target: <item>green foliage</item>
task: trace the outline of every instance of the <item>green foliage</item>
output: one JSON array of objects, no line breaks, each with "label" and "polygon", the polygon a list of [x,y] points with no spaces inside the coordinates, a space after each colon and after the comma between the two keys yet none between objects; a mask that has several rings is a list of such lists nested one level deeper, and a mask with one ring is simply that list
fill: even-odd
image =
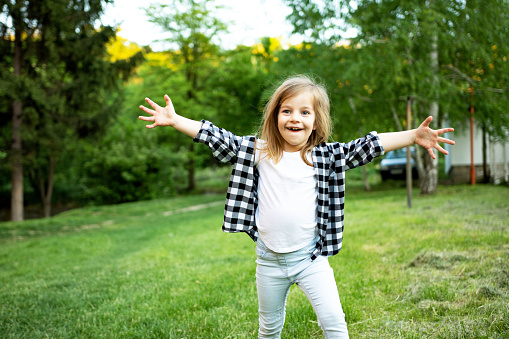
[{"label": "green foliage", "polygon": [[[142,60],[142,53],[137,53],[129,58],[110,62],[107,57],[106,46],[115,33],[112,27],[103,27],[96,29],[93,25],[102,13],[104,1],[28,1],[13,6],[9,4],[1,7],[3,16],[15,18],[20,17],[21,27],[9,27],[2,23],[2,48],[5,53],[0,60],[3,69],[10,70],[1,74],[0,86],[11,90],[0,93],[1,102],[23,101],[23,123],[21,128],[24,152],[23,157],[25,174],[28,178],[33,190],[37,192],[46,207],[51,201],[54,171],[68,171],[65,155],[69,156],[75,150],[78,142],[95,139],[103,133],[112,116],[109,112],[117,104],[111,94]],[[22,76],[17,78],[12,76],[12,63],[14,52],[12,33],[22,34]],[[10,110],[0,112],[3,116],[2,120],[3,134],[1,149],[9,149]]]},{"label": "green foliage", "polygon": [[[257,301],[255,279],[254,244],[248,236],[221,232],[224,195],[207,195],[155,200],[109,206],[96,206],[73,210],[48,219],[0,223],[0,312],[0,337],[37,337],[88,338],[92,337],[195,338],[257,337]],[[369,194],[354,185],[347,194],[344,245],[340,253],[328,260],[333,267],[351,338],[505,338],[509,334],[508,241],[507,223],[509,191],[504,187],[482,186],[445,186],[433,197],[415,195],[413,209],[406,208],[405,188],[375,186]],[[322,336],[312,307],[303,293],[295,285],[290,292],[283,338],[315,338]],[[347,174],[349,182],[356,181]]]},{"label": "green foliage", "polygon": [[[251,49],[239,47],[236,51],[220,52],[207,35],[210,29],[208,20],[210,13],[206,11],[192,20],[184,11],[175,15],[177,22],[169,21],[168,25],[180,24],[184,28],[179,31],[164,26],[172,35],[172,40],[181,48],[166,52],[146,54],[146,63],[139,67],[136,76],[124,88],[117,110],[119,115],[108,127],[107,137],[97,141],[93,147],[84,150],[85,165],[82,169],[80,180],[85,200],[91,204],[114,203],[159,197],[166,197],[187,191],[193,187],[194,173],[203,166],[218,167],[206,146],[196,144],[188,137],[169,128],[143,129],[143,123],[136,119],[137,115],[144,114],[136,108],[145,103],[143,99],[149,97],[159,104],[164,105],[163,95],[168,93],[178,114],[194,119],[207,119],[238,134],[253,133],[258,123],[260,98],[262,90],[260,72],[253,67]],[[160,24],[169,18],[152,8],[153,19]],[[209,189],[202,182],[192,190],[205,191]],[[194,3],[198,7],[191,10],[202,11],[201,4]],[[188,46],[200,46],[198,53]],[[217,21],[218,29],[222,27]],[[166,10],[164,6],[158,9]]]},{"label": "green foliage", "polygon": [[[337,80],[345,85],[344,79],[348,79],[350,84],[358,82],[357,88],[344,86],[340,89],[349,91],[359,107],[359,113],[364,116],[376,116],[378,122],[391,120],[391,108],[403,113],[405,98],[410,97],[418,104],[413,114],[428,114],[428,105],[439,98],[441,119],[446,117],[455,126],[462,126],[468,117],[468,107],[470,103],[470,91],[474,90],[473,103],[476,109],[476,119],[495,137],[506,138],[509,116],[504,108],[507,104],[507,85],[509,70],[509,47],[503,43],[509,35],[508,24],[509,3],[500,0],[459,2],[455,1],[376,1],[370,0],[350,2],[299,0],[289,0],[285,2],[295,10],[289,16],[296,32],[306,34],[311,40],[322,42],[320,30],[334,26],[333,21],[344,20],[349,25],[358,29],[359,33],[351,42],[352,52],[346,60],[348,74],[339,74]],[[438,53],[438,64],[434,65],[431,55],[435,49]],[[339,41],[336,34],[327,43],[331,45]],[[374,103],[378,110],[371,109],[373,105],[364,105],[361,101]],[[433,43],[435,38],[437,44],[436,49]]]},{"label": "green foliage", "polygon": [[249,135],[255,133],[260,122],[264,103],[262,100],[263,90],[267,80],[262,68],[257,67],[253,62],[254,58],[251,47],[240,46],[232,51],[226,51],[220,55],[220,66],[206,80],[206,85],[209,90],[204,98],[208,106],[214,108],[216,112],[213,123],[232,132],[238,135]]},{"label": "green foliage", "polygon": [[[219,49],[214,40],[216,34],[226,29],[225,24],[215,16],[211,8],[215,8],[213,1],[204,0],[200,1],[190,0],[173,0],[170,5],[162,4],[150,6],[146,11],[151,21],[157,24],[170,35],[168,41],[172,43],[173,50],[170,54],[175,66],[174,70],[183,81],[181,86],[185,91],[185,96],[181,97],[182,105],[176,106],[185,113],[186,117],[197,120],[206,118],[211,119],[214,115],[207,103],[207,94],[210,90],[206,85],[206,80],[214,70],[217,63],[217,56]],[[197,154],[194,153],[195,146],[188,140],[188,151],[185,156],[187,174],[188,192],[196,189],[195,171]],[[171,97],[175,97],[172,93]]]},{"label": "green foliage", "polygon": [[303,35],[309,40],[315,41],[321,43],[333,45],[335,41],[339,39],[345,28],[343,18],[348,12],[348,2],[339,0],[330,0],[326,1],[314,0],[284,0],[285,4],[291,8],[292,12],[287,18],[294,27],[294,33],[299,33]]},{"label": "green foliage", "polygon": [[[193,160],[196,170],[206,166],[213,167],[217,166],[206,146],[193,143],[190,138],[169,128],[158,128],[151,130],[144,128],[144,123],[138,120],[137,116],[144,113],[137,108],[146,102],[142,99],[149,97],[161,105],[165,105],[163,97],[165,93],[169,95],[178,113],[185,116],[208,117],[214,121],[222,117],[222,121],[233,120],[232,115],[216,114],[216,109],[230,110],[239,116],[241,112],[233,110],[237,105],[224,105],[223,97],[217,98],[215,93],[222,93],[214,80],[220,78],[218,74],[224,74],[222,81],[233,86],[230,90],[243,95],[247,94],[234,86],[235,67],[229,68],[234,74],[224,73],[223,67],[213,73],[204,87],[211,89],[205,93],[196,90],[197,99],[187,99],[187,93],[190,88],[185,76],[177,67],[172,65],[174,58],[174,52],[163,53],[150,53],[146,55],[147,62],[140,66],[135,77],[127,83],[121,96],[123,98],[116,109],[118,116],[108,125],[106,136],[83,148],[83,165],[78,176],[83,197],[79,200],[92,204],[116,203],[161,197],[168,197],[187,192],[189,186],[188,167],[189,158]],[[200,181],[199,191],[217,188],[208,188]],[[237,98],[233,92],[229,99],[236,103]],[[241,69],[246,69],[249,65],[237,65]]]},{"label": "green foliage", "polygon": [[165,87],[165,73],[159,74],[160,68],[153,68],[154,72],[150,76],[145,73],[147,66],[141,66],[137,76],[147,75],[146,82],[141,83],[141,88],[136,88],[136,80],[125,86],[124,92],[120,93],[121,100],[116,100],[117,106],[114,110],[116,115],[107,126],[107,132],[104,137],[99,139],[92,143],[84,143],[80,144],[82,165],[79,171],[79,186],[82,193],[80,200],[92,204],[108,204],[149,199],[159,196],[170,196],[182,189],[183,181],[176,173],[181,174],[183,157],[175,148],[158,140],[164,137],[162,133],[148,133],[136,118],[136,107],[143,103],[144,94],[150,94],[152,89],[142,85],[156,83],[161,86]]},{"label": "green foliage", "polygon": [[185,179],[182,174],[183,170],[182,166],[183,158],[180,154],[167,154],[163,156],[162,152],[169,152],[162,146],[156,151],[147,147],[137,147],[131,143],[122,143],[117,140],[115,142],[107,143],[91,149],[86,152],[87,160],[82,164],[84,177],[80,182],[82,189],[82,199],[86,202],[97,204],[106,204],[136,201],[170,196],[184,190]]},{"label": "green foliage", "polygon": [[[0,159],[10,160],[12,100],[22,98],[24,110],[23,130],[25,175],[31,184],[29,196],[38,196],[42,182],[48,184],[52,160],[55,165],[55,192],[61,200],[92,204],[114,203],[171,196],[191,190],[196,192],[209,190],[193,174],[208,166],[203,172],[228,171],[216,164],[207,148],[168,128],[146,130],[136,116],[143,113],[137,109],[148,96],[163,106],[165,93],[170,96],[178,114],[194,119],[206,119],[239,135],[252,134],[257,130],[264,104],[277,82],[291,75],[304,74],[318,78],[327,88],[331,99],[335,141],[348,141],[372,130],[391,131],[407,124],[404,117],[406,98],[412,97],[414,122],[426,115],[431,102],[438,100],[440,107],[437,127],[446,116],[457,130],[466,125],[472,90],[477,119],[492,138],[505,139],[509,123],[507,111],[507,77],[509,73],[508,28],[509,8],[506,1],[358,1],[285,0],[293,10],[288,19],[306,40],[296,46],[285,46],[275,37],[261,37],[259,44],[224,51],[219,47],[217,38],[227,25],[216,17],[215,1],[175,0],[165,4],[149,6],[146,11],[150,18],[168,33],[169,51],[154,54],[131,45],[126,53],[119,50],[127,41],[115,40],[109,56],[106,46],[116,34],[112,27],[93,28],[93,23],[101,14],[105,1],[72,2],[60,1],[24,1],[23,15],[26,31],[23,46],[24,77],[18,80],[13,75],[13,30],[8,21],[0,23],[0,33],[3,38],[0,47]],[[0,188],[5,192],[9,191],[10,161],[0,161]],[[431,38],[436,36],[439,64],[434,68],[430,68]],[[358,29],[357,37],[349,41],[341,40],[342,32],[350,26]],[[14,13],[14,5],[8,2],[1,6],[2,14]],[[137,75],[128,79],[133,70]]]},{"label": "green foliage", "polygon": [[[507,89],[509,48],[498,46],[509,37],[508,27],[509,5],[506,1],[493,0],[489,1],[386,1],[371,0],[346,2],[309,0],[287,0],[293,11],[287,18],[294,24],[294,30],[309,37],[310,41],[324,44],[324,32],[329,32],[331,37],[325,44],[337,49],[341,43],[347,50],[339,59],[339,63],[332,62],[327,64],[340,66],[328,72],[336,77],[337,86],[331,87],[338,91],[343,112],[350,112],[341,119],[350,130],[360,135],[370,130],[384,131],[409,127],[405,114],[407,100],[411,103],[413,128],[428,115],[434,116],[436,126],[453,125],[458,131],[464,127],[470,115],[468,107],[474,105],[476,122],[495,140],[507,139],[509,126],[509,114],[505,108],[508,104]],[[418,151],[417,161],[422,193],[433,193],[436,189],[436,163],[425,154],[420,156]],[[357,36],[347,42],[339,40],[340,36],[330,30],[339,19],[358,30]]]}]

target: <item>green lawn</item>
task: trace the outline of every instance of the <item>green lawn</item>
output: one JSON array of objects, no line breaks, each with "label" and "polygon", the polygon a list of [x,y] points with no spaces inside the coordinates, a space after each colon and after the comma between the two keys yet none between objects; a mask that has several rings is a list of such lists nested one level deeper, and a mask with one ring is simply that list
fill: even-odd
[{"label": "green lawn", "polygon": [[[20,223],[0,223],[0,338],[254,338],[257,332],[257,301],[255,283],[254,244],[246,234],[226,234],[221,231],[223,195],[206,195],[73,210],[46,220],[31,220]],[[343,251],[329,259],[334,269],[341,299],[347,318],[351,338],[508,338],[509,332],[509,188],[486,186],[443,186],[435,196],[420,196],[415,191],[412,210],[406,209],[406,189],[385,184],[368,193],[347,186],[346,214]],[[314,338],[322,336],[312,308],[298,288],[291,289],[283,338]],[[185,209],[196,205],[205,205],[200,209]]]}]

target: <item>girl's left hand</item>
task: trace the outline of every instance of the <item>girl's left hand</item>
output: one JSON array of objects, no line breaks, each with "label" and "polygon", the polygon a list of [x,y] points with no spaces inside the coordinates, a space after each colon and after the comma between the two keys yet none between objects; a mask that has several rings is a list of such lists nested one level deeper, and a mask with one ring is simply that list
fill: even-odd
[{"label": "girl's left hand", "polygon": [[447,155],[448,153],[445,149],[440,146],[439,143],[445,143],[453,145],[456,143],[454,141],[446,138],[440,137],[442,134],[454,131],[454,128],[444,128],[436,130],[430,129],[429,125],[433,118],[434,117],[430,116],[417,128],[416,133],[415,143],[427,149],[430,155],[433,159],[437,159],[432,149],[434,148],[442,153]]}]

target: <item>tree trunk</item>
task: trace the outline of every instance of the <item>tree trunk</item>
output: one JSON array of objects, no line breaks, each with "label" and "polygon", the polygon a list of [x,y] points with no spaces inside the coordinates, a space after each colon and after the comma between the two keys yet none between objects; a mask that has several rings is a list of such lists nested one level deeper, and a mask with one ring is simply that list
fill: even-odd
[{"label": "tree trunk", "polygon": [[398,131],[403,131],[403,128],[400,121],[395,108],[393,104],[391,103],[390,102],[390,106],[393,117],[395,121],[396,126]]},{"label": "tree trunk", "polygon": [[46,183],[42,176],[39,180],[39,185],[40,189],[41,199],[43,206],[44,217],[51,217],[51,205],[53,188],[54,172],[54,158],[52,154],[49,157],[49,163],[48,174],[46,179]]},{"label": "tree trunk", "polygon": [[483,168],[483,182],[488,184],[490,180],[490,176],[488,168],[487,159],[487,141],[486,137],[487,135],[485,127],[483,123],[482,128],[482,148]]},{"label": "tree trunk", "polygon": [[436,192],[437,188],[438,181],[438,177],[437,160],[431,158],[427,152],[425,152],[423,164],[424,170],[424,175],[420,180],[420,184],[421,194],[432,194]]},{"label": "tree trunk", "polygon": [[[436,193],[438,181],[438,159],[433,159],[427,153],[424,158],[424,168],[423,175],[420,179],[420,184],[421,194],[431,194]],[[439,84],[438,74],[439,70],[438,49],[438,36],[435,32],[431,38],[430,67],[433,73],[431,81],[432,88],[436,89]],[[430,104],[429,111],[429,115],[433,116],[435,123],[439,122],[438,117],[439,107],[438,98],[435,96]],[[435,156],[437,156],[436,150],[432,150],[435,152]]]},{"label": "tree trunk", "polygon": [[365,191],[370,191],[370,185],[368,180],[367,171],[365,166],[362,166],[363,177],[364,187]]},{"label": "tree trunk", "polygon": [[490,137],[490,146],[489,144],[490,152],[490,165],[491,169],[490,171],[493,184],[497,185],[498,184],[497,175],[496,160],[495,148],[495,144],[494,140]]},{"label": "tree trunk", "polygon": [[19,101],[15,101],[13,105],[12,130],[12,144],[11,148],[12,152],[12,171],[11,194],[11,221],[20,221],[24,220],[23,181],[22,146],[21,132],[22,112],[22,103]]},{"label": "tree trunk", "polygon": [[[22,151],[22,138],[21,133],[23,109],[22,103],[20,99],[16,98],[13,104],[12,126],[11,145],[12,182],[11,183],[11,221],[22,221],[24,217],[23,200],[23,174]],[[14,58],[13,62],[15,78],[20,79],[22,66],[22,24],[21,11],[18,9],[12,17],[15,30],[14,53]]]}]

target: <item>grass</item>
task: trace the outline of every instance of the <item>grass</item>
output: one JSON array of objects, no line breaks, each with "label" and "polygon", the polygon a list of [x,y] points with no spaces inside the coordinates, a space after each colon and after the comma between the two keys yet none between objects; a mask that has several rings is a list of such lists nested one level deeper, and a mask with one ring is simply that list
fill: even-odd
[{"label": "grass", "polygon": [[[257,332],[257,301],[255,283],[254,244],[247,235],[226,234],[221,231],[223,194],[179,198],[73,210],[48,219],[0,223],[0,338],[254,338]],[[509,334],[509,188],[486,186],[441,186],[435,196],[420,196],[415,191],[412,209],[406,208],[406,190],[393,182],[374,186],[372,192],[364,192],[355,185],[347,189],[344,247],[340,254],[330,258],[352,338],[506,338]],[[312,307],[298,288],[292,288],[287,306],[287,321],[282,335],[286,338],[315,338],[321,336]],[[203,205],[201,209],[187,209],[196,205]]]}]

